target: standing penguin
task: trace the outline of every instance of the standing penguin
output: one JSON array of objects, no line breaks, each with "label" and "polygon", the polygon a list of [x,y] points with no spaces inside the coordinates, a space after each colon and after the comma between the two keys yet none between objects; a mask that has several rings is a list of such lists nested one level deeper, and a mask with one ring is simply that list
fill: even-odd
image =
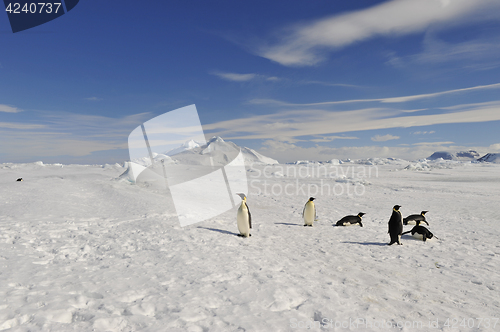
[{"label": "standing penguin", "polygon": [[390,219],[388,223],[388,232],[390,235],[390,243],[387,245],[391,245],[395,243],[399,245],[401,245],[400,239],[403,231],[403,220],[402,215],[399,209],[402,206],[396,205],[393,207],[393,211]]},{"label": "standing penguin", "polygon": [[411,215],[403,219],[404,226],[409,224],[412,225],[420,225],[422,222],[428,225],[429,225],[427,221],[426,222],[425,214],[429,211],[421,211],[421,214],[417,214]]},{"label": "standing penguin", "polygon": [[348,226],[358,224],[361,226],[359,227],[363,227],[362,220],[362,216],[366,214],[361,212],[356,216],[352,215],[345,216],[336,223],[336,226]]},{"label": "standing penguin", "polygon": [[251,220],[251,214],[249,210],[248,206],[246,202],[246,198],[245,194],[241,193],[238,194],[241,198],[242,202],[237,212],[237,223],[238,229],[240,233],[238,236],[247,237],[251,236],[250,231],[252,227]]},{"label": "standing penguin", "polygon": [[313,222],[317,219],[316,216],[316,211],[314,202],[313,202],[315,198],[314,197],[310,197],[308,201],[306,203],[304,207],[302,217],[303,215],[304,222],[304,226],[313,226]]}]

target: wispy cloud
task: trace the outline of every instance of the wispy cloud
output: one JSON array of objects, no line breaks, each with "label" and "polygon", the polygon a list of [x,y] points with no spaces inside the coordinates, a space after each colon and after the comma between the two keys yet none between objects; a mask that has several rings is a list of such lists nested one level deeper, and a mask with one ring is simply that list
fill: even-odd
[{"label": "wispy cloud", "polygon": [[411,133],[414,135],[422,135],[433,134],[436,132],[434,131],[418,131]]},{"label": "wispy cloud", "polygon": [[316,143],[327,142],[331,142],[335,140],[348,140],[359,139],[358,137],[350,136],[321,136],[323,137],[315,138],[308,140]]},{"label": "wispy cloud", "polygon": [[424,31],[433,26],[448,24],[456,24],[461,20],[469,21],[475,18],[475,13],[485,9],[490,9],[490,12],[498,9],[498,2],[493,0],[452,0],[392,0],[369,8],[318,20],[304,25],[288,28],[277,43],[261,46],[257,53],[261,56],[287,66],[303,66],[314,65],[324,60],[326,51],[339,49],[358,42],[378,36],[395,36]]},{"label": "wispy cloud", "polygon": [[313,84],[326,86],[339,87],[358,88],[362,88],[362,86],[350,84],[340,83],[335,83],[319,81],[303,81],[300,83],[305,84]]},{"label": "wispy cloud", "polygon": [[214,72],[210,73],[221,78],[225,80],[239,82],[244,82],[249,81],[254,79],[259,76],[258,75],[253,73],[245,74],[234,73],[220,72]]},{"label": "wispy cloud", "polygon": [[11,113],[16,113],[24,111],[20,109],[19,108],[3,104],[0,104],[0,112]]},{"label": "wispy cloud", "polygon": [[375,142],[383,142],[391,140],[397,140],[401,138],[398,136],[394,136],[390,134],[385,134],[387,135],[376,135],[373,137],[371,137],[371,140]]},{"label": "wispy cloud", "polygon": [[444,141],[442,142],[425,142],[413,143],[413,145],[420,146],[440,146],[454,144],[454,142],[450,141]]},{"label": "wispy cloud", "polygon": [[101,101],[102,99],[103,98],[99,98],[94,96],[92,97],[85,98],[86,100],[93,101]]},{"label": "wispy cloud", "polygon": [[298,110],[294,110],[224,121],[204,126],[205,129],[222,136],[235,139],[268,139],[280,136],[285,137],[294,137],[335,134],[348,132],[405,127],[413,127],[457,123],[467,123],[493,121],[500,121],[500,100],[495,104],[466,108],[456,111],[447,110],[436,114],[413,115],[409,116],[400,110],[384,108],[369,108],[338,112],[339,111],[329,111],[307,108]]},{"label": "wispy cloud", "polygon": [[298,160],[317,160],[322,161],[329,160],[333,158],[345,159],[349,158],[354,159],[376,157],[380,158],[389,157],[401,158],[407,160],[415,160],[428,157],[437,151],[461,151],[473,149],[482,153],[493,151],[500,151],[500,144],[493,145],[489,147],[474,147],[453,145],[453,142],[434,142],[434,144],[422,144],[418,145],[390,147],[386,146],[365,146],[331,147],[318,146],[310,147],[303,147],[295,144],[273,140],[268,140],[263,143],[263,147],[257,150],[265,155],[276,159],[281,162],[290,162]]},{"label": "wispy cloud", "polygon": [[24,130],[41,129],[46,127],[45,125],[35,124],[18,123],[6,122],[0,122],[0,128],[17,129]]},{"label": "wispy cloud", "polygon": [[416,54],[404,56],[398,56],[394,51],[388,54],[389,59],[386,63],[394,67],[399,68],[410,66],[426,65],[447,66],[457,66],[461,69],[470,70],[485,70],[495,68],[500,66],[500,60],[498,60],[498,55],[500,51],[500,37],[482,36],[475,39],[461,42],[452,43],[441,40],[432,33],[427,33],[424,39],[422,47],[423,51]]},{"label": "wispy cloud", "polygon": [[78,114],[62,112],[50,112],[38,111],[33,113],[33,123],[12,123],[0,122],[0,150],[3,154],[2,159],[6,161],[13,160],[28,160],[32,156],[50,157],[59,156],[85,156],[98,151],[122,149],[127,149],[127,137],[133,129],[151,117],[149,113],[144,113],[126,116],[121,118],[112,118],[103,116]]},{"label": "wispy cloud", "polygon": [[[405,102],[438,97],[443,95],[463,93],[473,91],[495,89],[500,89],[500,83],[494,83],[496,84],[483,85],[465,88],[449,90],[439,92],[424,94],[413,95],[397,97],[366,99],[358,99],[335,101],[331,101],[312,103],[292,103],[271,99],[253,99],[248,102],[251,104],[269,105],[282,106],[296,106],[300,107],[307,106],[320,106],[344,104],[368,102],[395,103],[401,103]],[[424,109],[419,109],[417,110],[407,110],[404,112],[416,112]]]}]

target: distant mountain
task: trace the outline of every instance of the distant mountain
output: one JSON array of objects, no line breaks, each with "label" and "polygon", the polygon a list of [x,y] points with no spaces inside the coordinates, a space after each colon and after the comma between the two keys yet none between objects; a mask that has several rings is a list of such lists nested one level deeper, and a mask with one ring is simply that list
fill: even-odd
[{"label": "distant mountain", "polygon": [[446,151],[439,151],[435,152],[430,156],[425,159],[432,160],[436,160],[440,158],[444,160],[450,160],[469,161],[476,160],[480,155],[477,151],[471,150],[467,151],[462,151],[455,153],[450,152]]},{"label": "distant mountain", "polygon": [[184,164],[207,165],[222,166],[227,164],[237,156],[241,149],[245,164],[250,164],[254,163],[259,164],[278,164],[278,161],[262,155],[254,150],[246,147],[240,147],[234,143],[229,141],[224,141],[221,137],[215,136],[208,141],[206,145],[194,146],[184,151],[171,156],[177,163]]},{"label": "distant mountain", "polygon": [[457,158],[469,159],[472,160],[476,159],[480,157],[480,155],[477,151],[471,150],[467,151],[463,151],[459,152],[456,154]]},{"label": "distant mountain", "polygon": [[439,151],[435,152],[430,156],[426,159],[431,160],[436,160],[441,158],[444,160],[457,160],[457,157],[452,153],[445,151]]},{"label": "distant mountain", "polygon": [[489,153],[484,156],[478,159],[479,162],[485,162],[500,163],[500,153]]}]

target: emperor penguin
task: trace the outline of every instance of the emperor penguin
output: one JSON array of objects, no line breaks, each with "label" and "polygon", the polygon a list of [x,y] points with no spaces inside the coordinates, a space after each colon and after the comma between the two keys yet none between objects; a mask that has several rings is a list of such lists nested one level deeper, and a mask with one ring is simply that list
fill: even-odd
[{"label": "emperor penguin", "polygon": [[412,228],[412,230],[402,233],[403,235],[409,233],[411,233],[414,238],[420,239],[426,242],[427,239],[431,239],[434,237],[437,239],[427,228],[423,226],[417,225]]},{"label": "emperor penguin", "polygon": [[409,224],[412,225],[419,225],[422,223],[429,225],[427,221],[426,222],[425,214],[429,211],[421,211],[421,214],[417,214],[411,215],[403,219],[404,226]]},{"label": "emperor penguin", "polygon": [[360,227],[363,227],[362,220],[362,216],[366,214],[361,212],[356,216],[352,215],[345,216],[336,223],[336,226],[349,226],[357,224],[359,224]]},{"label": "emperor penguin", "polygon": [[17,178],[16,182],[17,181],[19,182],[24,180],[23,179],[23,178]]},{"label": "emperor penguin", "polygon": [[251,236],[250,231],[252,227],[251,220],[251,214],[249,210],[248,206],[246,202],[246,198],[245,194],[241,193],[238,193],[242,200],[241,204],[237,212],[237,223],[238,229],[240,233],[239,236],[246,237],[247,237]]},{"label": "emperor penguin", "polygon": [[317,219],[316,212],[316,210],[314,202],[313,202],[315,198],[314,197],[310,197],[308,201],[306,203],[304,207],[302,217],[303,215],[304,222],[304,226],[313,226],[313,222]]},{"label": "emperor penguin", "polygon": [[399,245],[403,245],[400,241],[401,236],[403,231],[403,220],[402,215],[399,209],[402,206],[396,205],[393,207],[393,211],[390,219],[388,223],[388,232],[390,235],[390,243],[387,245],[392,245],[392,244],[396,243]]}]

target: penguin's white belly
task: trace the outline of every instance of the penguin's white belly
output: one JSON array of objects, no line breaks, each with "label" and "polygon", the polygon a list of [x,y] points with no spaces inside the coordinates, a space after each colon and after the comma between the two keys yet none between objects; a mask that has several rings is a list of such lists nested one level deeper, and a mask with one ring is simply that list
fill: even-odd
[{"label": "penguin's white belly", "polygon": [[[418,233],[416,233],[412,235],[412,237],[419,240],[423,240],[423,235]],[[429,238],[425,239],[428,241],[433,239],[431,237],[431,239]]]},{"label": "penguin's white belly", "polygon": [[315,208],[312,202],[307,202],[304,211],[304,217],[303,215],[305,225],[312,225],[315,219]]},{"label": "penguin's white belly", "polygon": [[244,208],[242,207],[244,206],[240,206],[237,213],[237,223],[238,229],[240,233],[241,234],[248,237],[250,233],[248,209]]},{"label": "penguin's white belly", "polygon": [[409,225],[416,225],[417,224],[415,220],[411,220],[406,223]]}]

